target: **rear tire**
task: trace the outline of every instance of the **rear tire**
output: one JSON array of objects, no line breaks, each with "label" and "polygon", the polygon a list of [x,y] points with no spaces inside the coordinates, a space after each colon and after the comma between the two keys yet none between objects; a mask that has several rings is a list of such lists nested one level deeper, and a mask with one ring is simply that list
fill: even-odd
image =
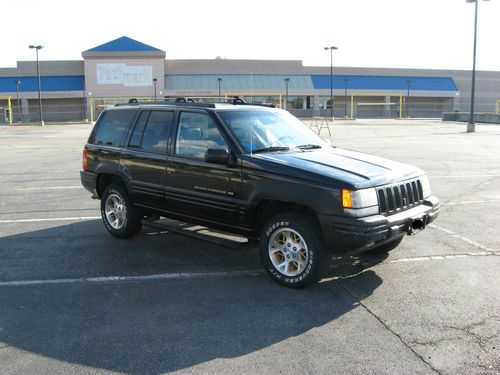
[{"label": "rear tire", "polygon": [[133,205],[124,187],[118,184],[110,184],[104,191],[101,197],[101,215],[106,229],[114,236],[118,238],[130,238],[139,232],[142,227],[142,216]]},{"label": "rear tire", "polygon": [[369,252],[375,254],[384,254],[396,248],[403,240],[404,236],[402,236],[398,238],[378,247],[372,249],[367,252]]},{"label": "rear tire", "polygon": [[302,288],[318,282],[327,266],[327,253],[324,248],[319,231],[313,226],[311,221],[292,212],[275,215],[263,227],[260,238],[260,253],[262,262],[269,275],[279,284],[293,288]]}]

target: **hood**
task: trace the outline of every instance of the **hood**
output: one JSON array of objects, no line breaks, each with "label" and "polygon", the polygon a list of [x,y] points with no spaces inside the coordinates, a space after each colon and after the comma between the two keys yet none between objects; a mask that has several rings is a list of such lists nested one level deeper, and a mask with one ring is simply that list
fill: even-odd
[{"label": "hood", "polygon": [[258,154],[253,155],[254,158],[263,159],[295,169],[333,179],[338,183],[346,183],[357,189],[379,186],[413,178],[425,174],[422,170],[416,167],[387,159],[345,149],[329,147],[325,147],[321,149],[299,152],[278,152]]}]

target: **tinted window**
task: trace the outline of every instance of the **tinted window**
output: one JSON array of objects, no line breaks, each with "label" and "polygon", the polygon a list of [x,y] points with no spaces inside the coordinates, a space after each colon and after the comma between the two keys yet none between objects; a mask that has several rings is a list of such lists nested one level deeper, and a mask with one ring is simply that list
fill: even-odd
[{"label": "tinted window", "polygon": [[143,111],[140,115],[135,126],[129,142],[129,147],[135,148],[139,148],[141,144],[143,133],[148,117],[150,113],[149,111]]},{"label": "tinted window", "polygon": [[163,111],[152,111],[145,127],[142,139],[141,148],[146,151],[159,152],[166,152],[167,142],[170,125],[173,116],[173,112]]},{"label": "tinted window", "polygon": [[134,110],[111,110],[103,113],[96,131],[93,137],[93,139],[89,142],[100,145],[106,145],[120,147],[128,130],[128,126],[129,120]]},{"label": "tinted window", "polygon": [[186,156],[203,159],[208,148],[224,148],[228,146],[218,129],[216,125],[208,115],[197,113],[181,112],[175,150],[177,155]]}]

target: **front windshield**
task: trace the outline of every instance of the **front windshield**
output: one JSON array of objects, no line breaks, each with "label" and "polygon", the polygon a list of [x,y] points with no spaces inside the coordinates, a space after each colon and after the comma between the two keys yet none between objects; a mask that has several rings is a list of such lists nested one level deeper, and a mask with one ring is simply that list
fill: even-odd
[{"label": "front windshield", "polygon": [[232,110],[230,111],[219,111],[218,113],[247,152],[270,151],[282,151],[295,148],[316,148],[328,146],[323,140],[310,129],[294,116],[285,111],[279,110],[272,111],[266,110],[248,110],[236,111]]}]

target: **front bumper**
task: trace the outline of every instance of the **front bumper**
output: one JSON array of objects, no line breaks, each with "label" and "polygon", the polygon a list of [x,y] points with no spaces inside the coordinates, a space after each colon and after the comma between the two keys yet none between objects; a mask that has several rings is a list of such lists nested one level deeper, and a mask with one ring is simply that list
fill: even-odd
[{"label": "front bumper", "polygon": [[386,216],[382,215],[375,215],[363,218],[353,218],[341,216],[323,215],[318,215],[326,246],[333,252],[337,254],[352,254],[366,251],[384,244],[404,235],[412,233],[412,223],[416,220],[422,220],[424,227],[435,220],[438,215],[440,206],[440,202],[437,197],[431,196],[420,205],[404,211],[391,215]]}]

